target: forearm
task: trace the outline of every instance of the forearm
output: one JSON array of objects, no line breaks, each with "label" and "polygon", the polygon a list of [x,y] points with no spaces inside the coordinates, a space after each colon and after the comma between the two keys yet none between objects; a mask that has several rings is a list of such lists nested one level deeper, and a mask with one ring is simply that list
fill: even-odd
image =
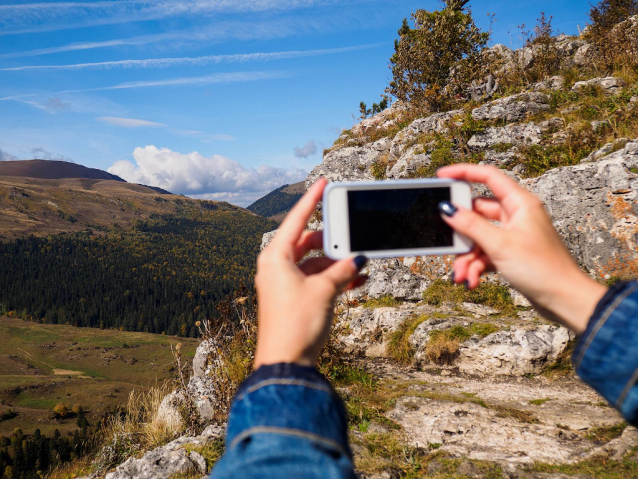
[{"label": "forearm", "polygon": [[231,410],[226,441],[226,452],[212,473],[212,478],[273,478],[277,477],[314,478],[324,477],[354,479],[354,471],[348,442],[346,413],[341,401],[325,379],[312,368],[291,364],[276,364],[259,368],[240,388],[234,400]]},{"label": "forearm", "polygon": [[620,411],[631,425],[638,425],[638,282],[620,284],[609,290],[598,304],[594,313],[574,352],[574,367],[581,378],[595,389]]}]

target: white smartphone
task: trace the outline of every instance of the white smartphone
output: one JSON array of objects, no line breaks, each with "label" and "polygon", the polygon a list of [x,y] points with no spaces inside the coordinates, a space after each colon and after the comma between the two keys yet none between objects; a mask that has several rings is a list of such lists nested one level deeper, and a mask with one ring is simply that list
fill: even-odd
[{"label": "white smartphone", "polygon": [[428,255],[461,254],[470,251],[473,243],[468,238],[455,232],[441,217],[438,206],[443,200],[470,209],[472,204],[470,184],[461,181],[442,179],[419,179],[411,180],[341,183],[330,183],[323,193],[324,249],[327,256],[333,259],[340,259],[355,255],[364,255],[370,258],[379,258]]}]

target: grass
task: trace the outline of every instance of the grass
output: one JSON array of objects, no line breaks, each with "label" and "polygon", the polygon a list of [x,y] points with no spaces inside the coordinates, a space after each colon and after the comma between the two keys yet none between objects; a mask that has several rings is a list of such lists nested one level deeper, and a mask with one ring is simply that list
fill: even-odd
[{"label": "grass", "polygon": [[574,370],[572,360],[572,356],[575,343],[574,341],[570,341],[564,350],[558,357],[555,363],[547,365],[543,368],[542,373],[543,376],[551,378],[559,378],[574,374]]},{"label": "grass", "polygon": [[458,285],[454,285],[447,281],[440,279],[436,279],[424,293],[424,301],[428,304],[435,306],[439,306],[444,303],[450,303],[457,305],[465,302],[479,304],[491,307],[500,310],[502,315],[512,315],[516,314],[516,309],[508,289],[503,285],[497,283],[483,282],[474,290],[467,290],[464,286]]},{"label": "grass", "polygon": [[397,299],[390,295],[385,295],[380,298],[375,299],[371,299],[361,304],[363,307],[371,309],[382,307],[394,307],[399,305],[401,303]]},{"label": "grass", "polygon": [[[8,436],[17,426],[29,435],[37,428],[50,437],[56,428],[63,434],[72,433],[77,427],[75,418],[52,420],[50,413],[56,404],[79,404],[86,412],[87,418],[92,425],[107,411],[127,403],[130,392],[148,390],[150,386],[163,383],[172,379],[173,356],[170,349],[171,344],[182,343],[182,351],[192,355],[197,347],[198,341],[186,338],[180,338],[142,333],[135,333],[57,325],[40,324],[7,317],[0,317],[0,400],[17,411],[18,417],[0,423],[0,435]],[[56,370],[68,370],[79,374],[56,374]]]},{"label": "grass", "polygon": [[632,477],[638,477],[638,462],[627,459],[620,461],[616,461],[605,458],[594,458],[574,464],[554,465],[537,463],[527,469],[528,472],[553,473],[557,473],[571,475],[578,475],[592,477],[599,479],[624,479]]},{"label": "grass", "polygon": [[541,399],[537,399],[531,400],[530,399],[529,404],[539,406],[545,403],[554,400],[551,398],[543,398]]},{"label": "grass", "polygon": [[430,338],[426,346],[425,352],[428,359],[434,363],[443,364],[451,364],[459,350],[461,344],[476,335],[482,338],[500,330],[499,326],[489,323],[474,323],[467,327],[458,325],[446,330],[435,330],[430,333]]},{"label": "grass", "polygon": [[[210,472],[216,463],[217,463],[224,453],[225,449],[225,442],[223,437],[212,442],[202,445],[188,445],[184,447],[189,453],[196,452],[203,456],[206,461],[208,471]],[[201,477],[201,473],[200,475],[197,477]]]},{"label": "grass", "polygon": [[414,348],[409,344],[409,339],[419,325],[428,319],[428,316],[423,315],[409,318],[402,322],[397,330],[393,332],[387,346],[387,354],[399,362],[409,364],[412,360],[415,353]]},{"label": "grass", "polygon": [[586,436],[585,435],[586,439],[590,440],[598,444],[604,444],[618,437],[620,437],[627,426],[627,423],[623,422],[612,426],[600,427],[590,429]]}]

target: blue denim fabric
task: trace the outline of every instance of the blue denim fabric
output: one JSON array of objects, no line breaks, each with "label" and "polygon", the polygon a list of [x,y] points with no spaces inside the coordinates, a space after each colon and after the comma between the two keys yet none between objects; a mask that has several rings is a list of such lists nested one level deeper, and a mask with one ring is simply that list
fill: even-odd
[{"label": "blue denim fabric", "polygon": [[324,377],[314,369],[291,364],[278,364],[261,367],[240,386],[231,408],[226,441],[226,453],[213,470],[211,477],[215,479],[232,478],[304,478],[355,479],[354,469],[348,442],[347,417],[341,401]]},{"label": "blue denim fabric", "polygon": [[623,414],[628,423],[638,426],[638,282],[622,283],[610,289],[599,303],[589,323],[574,352],[573,358],[576,371],[581,378],[604,397]]}]

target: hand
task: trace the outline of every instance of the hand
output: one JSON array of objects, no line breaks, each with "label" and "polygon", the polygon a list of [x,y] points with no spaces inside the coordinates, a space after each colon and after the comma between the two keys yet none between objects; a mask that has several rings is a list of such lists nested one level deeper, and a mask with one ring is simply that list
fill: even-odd
[{"label": "hand", "polygon": [[359,272],[366,262],[365,256],[336,262],[326,257],[308,259],[298,266],[297,264],[309,251],[323,248],[322,232],[303,231],[320,198],[327,183],[324,179],[319,179],[308,191],[290,212],[267,248],[259,255],[255,280],[258,297],[258,336],[254,367],[278,363],[296,363],[306,366],[314,366],[329,336],[334,310],[334,301],[341,292],[363,285],[367,278],[359,276]]},{"label": "hand", "polygon": [[[458,256],[454,265],[454,282],[468,282],[468,287],[475,288],[482,273],[493,270],[498,271],[515,288],[527,297],[535,308],[547,318],[560,322],[580,334],[586,329],[588,321],[598,302],[606,292],[606,288],[590,278],[580,270],[561,240],[539,199],[494,167],[462,164],[442,168],[436,173],[440,177],[487,184],[496,198],[478,198],[474,200],[473,211],[449,206],[442,208],[443,217],[450,226],[475,241],[475,247],[470,253]],[[492,223],[488,220],[500,221],[500,227]]]}]

